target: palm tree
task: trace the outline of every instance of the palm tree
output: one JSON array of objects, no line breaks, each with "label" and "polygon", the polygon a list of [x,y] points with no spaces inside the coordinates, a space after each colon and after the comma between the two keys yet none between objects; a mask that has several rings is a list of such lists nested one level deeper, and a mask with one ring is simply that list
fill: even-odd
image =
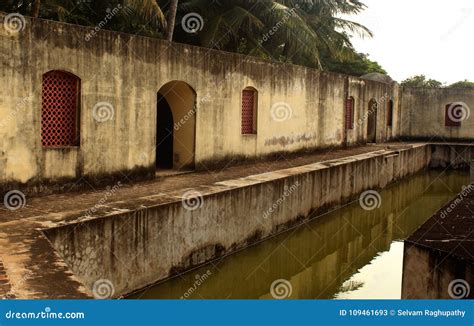
[{"label": "palm tree", "polygon": [[[28,13],[35,17],[41,16],[43,18],[84,25],[95,26],[102,22],[111,9],[121,8],[112,19],[108,21],[104,28],[131,33],[157,37],[162,37],[164,28],[166,25],[165,17],[157,0],[106,0],[86,2],[82,0],[30,0],[27,4],[30,9]],[[20,9],[25,5],[21,5]]]},{"label": "palm tree", "polygon": [[160,26],[165,26],[166,20],[161,8],[156,0],[124,0],[125,6],[137,14],[144,19],[146,23],[158,24]]},{"label": "palm tree", "polygon": [[[174,40],[180,42],[262,57],[269,59],[306,65],[319,68],[329,67],[338,61],[361,60],[350,41],[350,35],[356,33],[365,36],[371,36],[371,32],[363,26],[355,22],[340,17],[345,15],[356,14],[365,9],[365,5],[359,0],[180,0],[106,0],[87,2],[80,0],[29,0],[22,2],[8,1],[0,5],[0,10],[26,12],[36,16],[84,25],[94,26],[103,20],[107,10],[120,5],[122,9],[104,28],[137,34]],[[176,20],[191,12],[201,15],[204,22],[203,29],[196,33],[188,33],[180,28],[175,28]]]},{"label": "palm tree", "polygon": [[[202,14],[206,24],[201,32],[195,36],[199,39],[198,44],[209,47],[217,47],[224,50],[239,52],[282,61],[291,61],[296,59],[317,67],[321,68],[321,51],[327,51],[343,57],[354,53],[348,32],[370,36],[371,32],[360,24],[340,18],[340,14],[352,14],[360,12],[366,7],[358,0],[349,1],[345,0],[224,0],[214,1],[211,7],[207,0],[183,0],[181,7],[181,14],[192,11],[196,11]],[[181,41],[187,42],[189,36],[184,35]]]},{"label": "palm tree", "polygon": [[40,10],[41,4],[41,0],[34,0],[32,12],[32,17],[39,17]]},{"label": "palm tree", "polygon": [[371,37],[372,34],[370,30],[358,23],[346,19],[340,18],[341,14],[347,15],[352,14],[356,14],[365,9],[365,5],[357,0],[348,1],[342,0],[314,0],[309,6],[307,1],[307,5],[306,10],[302,10],[301,13],[308,24],[317,34],[319,42],[319,47],[334,57],[344,59],[349,59],[358,54],[354,50],[348,33]]},{"label": "palm tree", "polygon": [[173,39],[174,29],[176,17],[178,6],[178,0],[171,0],[171,1],[167,16],[166,39],[171,42]]}]

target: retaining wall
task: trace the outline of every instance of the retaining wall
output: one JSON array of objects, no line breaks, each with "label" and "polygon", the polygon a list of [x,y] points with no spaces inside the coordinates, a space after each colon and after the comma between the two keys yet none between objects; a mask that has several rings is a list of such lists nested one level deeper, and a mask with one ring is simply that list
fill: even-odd
[{"label": "retaining wall", "polygon": [[465,284],[471,287],[474,283],[474,265],[472,259],[463,259],[448,253],[442,252],[407,242],[405,242],[403,270],[402,295],[402,299],[421,299],[425,300],[442,299],[452,299],[456,297],[467,299],[474,299],[474,293],[466,288]]},{"label": "retaining wall", "polygon": [[363,190],[383,188],[394,181],[417,172],[428,166],[431,158],[431,146],[418,145],[412,147],[380,151],[329,162],[320,163],[217,183],[210,187],[201,187],[193,190],[202,194],[202,201],[198,202],[197,209],[191,210],[182,204],[183,192],[172,194],[152,196],[136,200],[135,204],[140,208],[135,211],[78,219],[44,232],[73,271],[89,289],[98,279],[108,279],[114,284],[116,296],[123,295],[242,248],[285,230],[307,219],[315,212],[321,213],[356,198]]}]

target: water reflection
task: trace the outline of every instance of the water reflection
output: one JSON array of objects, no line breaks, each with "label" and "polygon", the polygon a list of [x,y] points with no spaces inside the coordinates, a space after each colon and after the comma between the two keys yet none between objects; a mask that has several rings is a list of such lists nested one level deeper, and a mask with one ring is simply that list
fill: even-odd
[{"label": "water reflection", "polygon": [[233,255],[219,260],[188,273],[148,289],[133,298],[152,298],[175,299],[183,298],[206,299],[243,299],[272,298],[270,291],[271,284],[276,280],[282,279],[291,282],[291,298],[341,298],[384,299],[400,298],[401,294],[402,262],[403,258],[403,239],[407,237],[450,199],[458,193],[469,180],[468,173],[453,171],[448,172],[430,171],[403,181],[381,192],[382,201],[380,208],[372,211],[366,211],[361,208],[358,201],[320,217],[309,223]]}]

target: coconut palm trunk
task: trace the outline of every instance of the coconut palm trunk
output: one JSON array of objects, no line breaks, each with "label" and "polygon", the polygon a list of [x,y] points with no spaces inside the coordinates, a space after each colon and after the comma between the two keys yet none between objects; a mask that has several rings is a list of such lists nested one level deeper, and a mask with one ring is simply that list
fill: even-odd
[{"label": "coconut palm trunk", "polygon": [[176,17],[177,10],[178,6],[178,1],[180,0],[171,0],[169,11],[167,17],[167,19],[166,40],[170,41],[170,43],[173,39],[174,29]]},{"label": "coconut palm trunk", "polygon": [[35,0],[33,4],[32,12],[32,16],[36,18],[40,17],[39,16],[41,4],[41,0]]}]

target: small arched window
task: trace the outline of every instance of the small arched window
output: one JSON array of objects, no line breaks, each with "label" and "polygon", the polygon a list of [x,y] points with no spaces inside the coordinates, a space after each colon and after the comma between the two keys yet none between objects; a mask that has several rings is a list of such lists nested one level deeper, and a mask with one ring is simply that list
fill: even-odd
[{"label": "small arched window", "polygon": [[79,135],[80,79],[76,76],[67,72],[54,70],[48,72],[43,75],[42,86],[42,96],[41,133],[43,147],[66,147],[79,145]]},{"label": "small arched window", "polygon": [[251,87],[246,87],[242,92],[242,106],[241,129],[241,133],[245,135],[246,134],[257,134],[257,122],[258,100],[258,94],[257,90]]},{"label": "small arched window", "polygon": [[355,99],[352,97],[348,97],[350,98],[346,99],[345,106],[345,128],[346,130],[350,130],[354,129],[354,115]]},{"label": "small arched window", "polygon": [[390,99],[388,102],[387,107],[387,125],[388,127],[392,127],[393,125],[393,100]]}]

